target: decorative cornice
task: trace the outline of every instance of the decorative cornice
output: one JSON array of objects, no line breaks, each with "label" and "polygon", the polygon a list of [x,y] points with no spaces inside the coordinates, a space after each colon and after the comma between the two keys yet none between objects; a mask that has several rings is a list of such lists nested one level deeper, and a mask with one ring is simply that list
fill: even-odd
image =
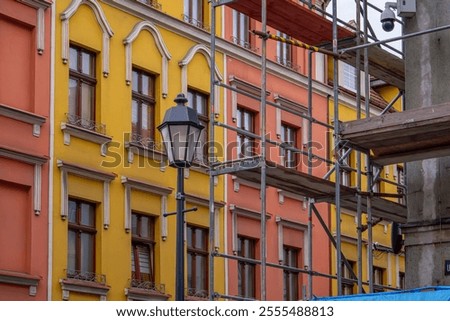
[{"label": "decorative cornice", "polygon": [[171,188],[160,186],[156,184],[149,182],[144,181],[131,178],[130,177],[122,176],[121,178],[121,182],[122,184],[130,187],[130,188],[150,193],[162,196],[166,196],[172,193],[173,189]]},{"label": "decorative cornice", "polygon": [[65,162],[61,160],[57,160],[57,167],[71,174],[80,176],[104,182],[109,182],[115,179],[118,176],[114,173],[101,171],[96,169],[85,167],[71,163]]},{"label": "decorative cornice", "polygon": [[37,292],[37,287],[42,277],[27,274],[23,273],[3,270],[0,270],[0,283],[12,284],[22,286],[29,286],[29,296],[35,296]]},{"label": "decorative cornice", "polygon": [[[229,84],[238,89],[246,92],[253,95],[259,96],[261,93],[261,87],[259,87],[237,77],[233,75],[232,74],[229,78]],[[266,96],[270,96],[271,92],[267,90],[266,92]]]},{"label": "decorative cornice", "polygon": [[[199,196],[185,193],[185,199],[186,201],[195,205],[197,205],[207,207],[209,206],[209,199]],[[217,209],[223,208],[224,207],[226,203],[222,201],[214,201],[214,207]]]},{"label": "decorative cornice", "polygon": [[24,153],[20,151],[3,147],[0,146],[0,156],[20,161],[25,163],[37,165],[41,165],[47,162],[49,158],[48,157],[35,155]]},{"label": "decorative cornice", "polygon": [[33,136],[40,137],[40,129],[42,125],[46,122],[46,117],[42,116],[26,111],[12,107],[0,103],[0,115],[24,122],[33,125]]},{"label": "decorative cornice", "polygon": [[17,0],[17,1],[25,4],[36,9],[44,9],[44,10],[50,7],[51,7],[52,3],[46,0]]},{"label": "decorative cornice", "polygon": [[284,97],[282,95],[278,94],[274,94],[274,99],[276,103],[283,107],[291,109],[299,113],[307,114],[308,112],[308,108],[294,101]]}]

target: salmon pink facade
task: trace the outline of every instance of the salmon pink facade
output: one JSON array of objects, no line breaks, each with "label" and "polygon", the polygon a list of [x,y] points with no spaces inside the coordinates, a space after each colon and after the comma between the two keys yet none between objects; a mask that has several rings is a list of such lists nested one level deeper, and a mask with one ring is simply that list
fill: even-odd
[{"label": "salmon pink facade", "polygon": [[0,6],[0,195],[0,300],[47,300],[48,257],[49,191],[48,179],[49,175],[49,136],[51,48],[51,2],[44,0],[1,0]]},{"label": "salmon pink facade", "polygon": [[[308,270],[329,275],[330,269],[330,244],[326,233],[314,215],[308,216],[308,200],[302,196],[284,191],[268,184],[265,192],[266,214],[266,232],[261,233],[261,185],[257,182],[243,179],[241,175],[229,174],[227,178],[227,218],[228,254],[237,258],[228,260],[228,294],[230,298],[250,300],[305,300],[311,295],[330,295],[330,279],[318,277],[308,280]],[[311,125],[307,120],[308,110],[308,51],[272,41],[267,41],[267,72],[263,81],[261,67],[261,40],[247,30],[261,30],[261,24],[227,7],[225,11],[226,39],[234,43],[235,47],[227,58],[227,84],[235,90],[227,90],[227,124],[238,129],[227,129],[226,159],[235,161],[257,157],[261,154],[260,140],[255,136],[261,136],[261,93],[262,81],[266,82],[266,158],[269,166],[277,165],[292,171],[308,173],[307,147],[309,139],[308,130],[311,126],[313,153],[326,159],[327,143],[327,129],[316,124]],[[316,81],[312,96],[312,118],[327,123],[327,88]],[[315,160],[309,172],[321,178],[327,171],[327,163]],[[327,226],[329,223],[329,206],[325,203],[315,205]],[[261,271],[264,242],[266,249],[265,290]],[[311,67],[315,76],[316,62],[313,58]],[[271,34],[277,34],[277,30],[269,29]],[[312,225],[309,233],[308,223],[311,219]]]}]

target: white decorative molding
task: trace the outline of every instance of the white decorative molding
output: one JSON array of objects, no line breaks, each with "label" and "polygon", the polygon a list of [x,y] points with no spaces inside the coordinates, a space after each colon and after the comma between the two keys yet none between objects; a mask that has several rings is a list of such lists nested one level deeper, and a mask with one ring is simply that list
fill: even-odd
[{"label": "white decorative molding", "polygon": [[129,233],[131,229],[131,211],[132,213],[131,204],[131,192],[133,189],[144,192],[160,196],[161,198],[161,214],[160,212],[162,238],[164,242],[167,237],[167,224],[166,219],[163,214],[166,213],[167,207],[167,196],[172,193],[173,189],[171,188],[161,186],[150,182],[138,180],[128,177],[122,175],[121,182],[125,188],[125,204],[124,227],[126,232]]},{"label": "white decorative molding", "polygon": [[278,139],[280,139],[282,135],[282,124],[281,109],[277,108],[276,111],[276,120],[275,118],[276,124],[276,135]]},{"label": "white decorative molding", "polygon": [[41,127],[46,121],[46,117],[41,116],[33,113],[12,107],[0,103],[0,115],[13,119],[17,120],[33,125],[33,129],[32,130],[33,136],[38,137],[40,136],[40,131]]},{"label": "white decorative molding", "polygon": [[111,28],[101,7],[96,0],[72,0],[71,4],[60,14],[60,18],[62,22],[62,59],[64,64],[68,63],[69,53],[69,47],[70,43],[69,36],[69,20],[75,13],[78,9],[80,5],[86,5],[90,7],[93,11],[100,26],[103,32],[102,47],[103,77],[108,77],[109,73],[109,65],[110,43],[110,39],[114,34]]},{"label": "white decorative molding", "polygon": [[160,32],[151,22],[147,21],[141,21],[135,25],[133,29],[129,35],[123,40],[125,46],[126,72],[126,84],[130,85],[132,78],[132,44],[142,30],[146,30],[150,32],[154,39],[158,49],[161,55],[162,60],[162,64],[161,68],[162,72],[162,95],[165,99],[168,95],[168,79],[169,75],[168,70],[168,62],[171,58],[171,54],[167,48]]},{"label": "white decorative molding", "polygon": [[106,156],[107,152],[107,146],[112,140],[111,136],[106,135],[77,126],[67,123],[63,122],[61,125],[61,129],[64,135],[64,145],[70,146],[71,136],[72,136],[86,140],[100,145],[100,156]]},{"label": "white decorative molding", "polygon": [[[308,230],[308,225],[306,224],[276,216],[275,220],[277,224],[278,232],[277,238],[278,240],[278,260],[281,265],[284,261],[284,248],[283,250],[284,242],[284,234],[283,229],[288,228],[299,231],[304,232]],[[307,233],[304,233],[304,251],[302,252],[306,252],[308,248],[308,242]],[[304,261],[306,266],[311,266],[307,260],[308,256],[304,253]]]},{"label": "white decorative molding", "polygon": [[254,188],[260,190],[261,186],[259,183],[252,182],[238,177],[234,175],[232,175],[233,186],[233,190],[238,193],[240,189],[240,185],[242,185]]},{"label": "white decorative molding", "polygon": [[29,164],[34,165],[34,173],[33,196],[33,208],[35,215],[39,215],[41,211],[42,185],[42,165],[48,161],[48,158],[44,157],[26,154],[21,152],[0,147],[0,156],[12,159]]},{"label": "white decorative molding", "polygon": [[[220,241],[219,222],[220,210],[224,207],[226,203],[224,202],[218,201],[214,201],[214,207],[213,207],[215,219],[214,234],[214,245],[216,251],[220,248]],[[210,212],[211,211],[211,207],[210,200],[204,197],[199,196],[191,194],[185,194],[185,198],[186,202],[188,202],[194,205],[196,205],[208,208]]]},{"label": "white decorative molding", "polygon": [[42,185],[42,165],[40,164],[35,164],[34,167],[34,180],[33,193],[33,197],[34,211],[35,215],[40,215],[41,209],[41,205]]},{"label": "white decorative molding", "polygon": [[[303,204],[307,201],[304,196],[299,195],[291,192],[285,191],[281,189],[277,189],[277,191],[279,198],[279,203],[281,204],[285,203],[284,202],[285,197],[302,202]],[[302,205],[303,207],[304,209],[304,205]]]},{"label": "white decorative molding", "polygon": [[110,287],[107,285],[100,283],[93,282],[73,279],[61,279],[60,281],[62,292],[62,299],[67,302],[70,298],[70,292],[84,293],[94,295],[100,296],[100,301],[106,301],[106,296],[109,291]]},{"label": "white decorative molding", "polygon": [[[252,84],[233,75],[229,76],[229,84],[235,89],[246,92],[248,94],[258,97],[260,97],[261,93],[261,88],[256,85]],[[232,121],[236,123],[237,111],[237,107],[238,103],[237,98],[239,93],[233,89],[231,98],[232,116]],[[271,92],[266,90],[266,96],[270,96]]]},{"label": "white decorative molding", "polygon": [[103,182],[103,225],[105,229],[109,228],[110,220],[110,200],[109,185],[111,181],[115,179],[117,175],[113,173],[101,171],[65,162],[61,160],[57,160],[57,166],[61,171],[61,219],[65,220],[68,215],[68,174]]},{"label": "white decorative molding", "polygon": [[[181,68],[181,87],[182,91],[187,97],[188,85],[187,67],[197,53],[203,54],[207,61],[209,67],[211,70],[211,51],[206,45],[202,44],[198,44],[189,49],[189,50],[183,59],[178,63]],[[215,101],[213,102],[214,106],[214,112],[217,117],[220,112],[220,86],[215,86]],[[215,81],[222,81],[223,78],[216,64],[214,74]]]},{"label": "white decorative molding", "polygon": [[[51,7],[51,3],[44,0],[18,0],[18,2],[24,3],[24,4],[34,8],[37,10],[36,32],[36,43],[38,54],[41,55],[43,54],[45,47],[45,10],[50,7]],[[47,27],[50,29],[50,26]]]},{"label": "white decorative molding", "polygon": [[36,296],[37,292],[37,287],[42,277],[27,274],[19,272],[0,270],[0,283],[7,284],[12,284],[22,286],[29,287],[29,296]]},{"label": "white decorative molding", "polygon": [[[238,249],[237,247],[238,243],[238,235],[237,231],[238,217],[245,217],[257,221],[261,222],[261,213],[248,209],[237,206],[234,204],[230,204],[229,208],[232,214],[231,218],[232,230],[232,250],[234,255],[237,255]],[[271,216],[270,214],[266,214],[266,220],[270,220]]]}]

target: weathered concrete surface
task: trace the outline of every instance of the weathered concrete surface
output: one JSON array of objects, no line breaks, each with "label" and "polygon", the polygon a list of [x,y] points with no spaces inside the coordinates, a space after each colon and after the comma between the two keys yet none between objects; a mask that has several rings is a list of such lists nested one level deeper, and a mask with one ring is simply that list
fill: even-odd
[{"label": "weathered concrete surface", "polygon": [[[444,266],[445,260],[450,260],[450,157],[411,162],[407,164],[408,204],[408,215],[407,224],[402,230],[405,234],[406,268],[406,287],[411,288],[432,285],[450,285],[450,276],[444,276]],[[406,104],[407,109],[419,108],[450,101],[450,30],[446,30],[405,40]],[[450,24],[450,0],[416,0],[417,12],[414,18],[405,19],[405,34],[421,30],[425,30]]]},{"label": "weathered concrete surface", "polygon": [[[410,288],[434,285],[450,285],[450,276],[444,276],[444,266],[445,260],[450,260],[450,157],[411,162],[407,164],[408,204],[408,213],[407,224],[402,230],[405,234],[406,268],[406,287]],[[450,30],[446,30],[405,40],[406,109],[420,108],[450,101]],[[416,0],[417,12],[414,18],[405,19],[404,34],[450,24],[450,4],[448,0]]]}]

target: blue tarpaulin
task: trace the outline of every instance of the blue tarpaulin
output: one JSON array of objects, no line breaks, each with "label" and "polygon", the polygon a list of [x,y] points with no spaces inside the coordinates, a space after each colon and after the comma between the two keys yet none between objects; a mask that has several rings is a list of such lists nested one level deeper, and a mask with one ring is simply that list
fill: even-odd
[{"label": "blue tarpaulin", "polygon": [[317,297],[312,300],[319,301],[450,301],[450,286],[431,286],[429,287],[425,287],[407,290],[386,292],[340,296],[326,297]]}]

